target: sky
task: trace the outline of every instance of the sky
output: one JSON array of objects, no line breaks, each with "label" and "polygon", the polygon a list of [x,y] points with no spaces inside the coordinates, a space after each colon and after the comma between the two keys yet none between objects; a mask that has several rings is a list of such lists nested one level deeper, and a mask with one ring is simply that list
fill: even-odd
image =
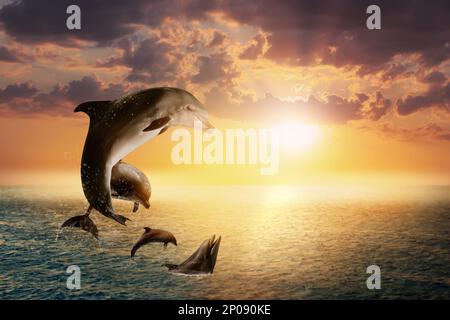
[{"label": "sky", "polygon": [[[174,165],[171,161],[171,130],[132,153],[125,159],[147,173],[151,181],[173,184],[208,183],[356,184],[360,183],[407,184],[450,184],[450,3],[446,1],[290,1],[259,0],[255,1],[177,0],[173,1],[119,0],[100,1],[0,0],[0,184],[79,184],[80,158],[89,121],[86,115],[72,113],[75,106],[88,100],[112,100],[135,91],[158,86],[175,86],[191,91],[205,106],[216,128],[287,128],[289,135],[281,147],[279,172],[272,176],[261,176],[257,165]],[[369,30],[366,26],[366,7],[376,3],[381,9],[381,30]],[[75,3],[81,8],[81,30],[68,30],[66,8]]]}]

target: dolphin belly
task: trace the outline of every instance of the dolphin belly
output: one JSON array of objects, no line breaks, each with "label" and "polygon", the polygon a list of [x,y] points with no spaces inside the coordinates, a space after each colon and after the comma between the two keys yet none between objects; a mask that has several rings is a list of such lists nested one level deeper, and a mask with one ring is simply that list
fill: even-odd
[{"label": "dolphin belly", "polygon": [[146,132],[141,131],[135,132],[130,133],[118,139],[117,140],[112,147],[110,156],[108,162],[114,165],[120,160],[146,142],[157,136],[160,130],[154,130]]}]

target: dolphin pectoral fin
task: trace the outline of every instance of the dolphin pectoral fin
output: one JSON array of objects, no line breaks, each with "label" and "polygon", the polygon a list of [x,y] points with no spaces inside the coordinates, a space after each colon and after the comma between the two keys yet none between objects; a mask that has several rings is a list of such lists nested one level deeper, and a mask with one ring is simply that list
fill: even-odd
[{"label": "dolphin pectoral fin", "polygon": [[98,231],[97,227],[94,222],[90,219],[88,215],[83,215],[79,216],[75,216],[65,221],[61,226],[61,228],[68,227],[74,227],[79,228],[90,233],[97,239],[98,239]]},{"label": "dolphin pectoral fin", "polygon": [[158,134],[159,135],[160,135],[166,131],[169,127],[167,126],[162,129],[161,130]]},{"label": "dolphin pectoral fin", "polygon": [[133,211],[133,213],[137,212],[139,208],[139,203],[138,202],[134,202]]},{"label": "dolphin pectoral fin", "polygon": [[146,132],[162,128],[164,126],[171,120],[171,117],[167,116],[166,117],[160,118],[153,121],[152,122],[152,123],[147,127],[142,131]]}]

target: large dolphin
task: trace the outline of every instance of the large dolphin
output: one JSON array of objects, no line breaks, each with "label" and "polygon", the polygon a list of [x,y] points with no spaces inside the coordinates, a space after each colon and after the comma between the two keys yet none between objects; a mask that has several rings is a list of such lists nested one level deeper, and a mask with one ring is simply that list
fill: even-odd
[{"label": "large dolphin", "polygon": [[215,239],[214,235],[209,239],[205,240],[195,252],[187,259],[179,265],[169,264],[164,264],[171,272],[185,274],[206,274],[211,273],[212,275],[215,266],[219,249],[221,238]]},{"label": "large dolphin", "polygon": [[82,103],[75,108],[75,112],[84,112],[90,116],[90,124],[83,151],[81,165],[81,176],[83,191],[90,205],[104,215],[111,218],[124,225],[127,218],[121,215],[116,214],[112,206],[110,182],[111,178],[111,170],[114,164],[141,145],[165,131],[170,126],[193,126],[195,121],[201,121],[205,128],[210,128],[207,112],[199,101],[190,93],[182,89],[163,87],[143,90],[112,101],[95,101]]},{"label": "large dolphin", "polygon": [[168,243],[173,243],[177,247],[177,241],[173,234],[167,231],[158,229],[154,229],[147,227],[144,228],[145,231],[132,248],[131,253],[131,259],[135,256],[136,251],[142,246],[148,243],[159,242],[163,243],[166,248]]},{"label": "large dolphin", "polygon": [[[110,183],[112,197],[115,198],[130,201],[134,203],[133,212],[137,212],[140,203],[144,205],[144,207],[149,208],[150,206],[149,199],[151,195],[151,188],[150,183],[144,173],[139,170],[130,164],[120,161],[112,168],[111,180]],[[84,215],[75,216],[69,219],[62,224],[61,228],[68,227],[76,227],[91,233],[94,237],[98,239],[98,228],[89,216],[93,208],[91,204]]]}]

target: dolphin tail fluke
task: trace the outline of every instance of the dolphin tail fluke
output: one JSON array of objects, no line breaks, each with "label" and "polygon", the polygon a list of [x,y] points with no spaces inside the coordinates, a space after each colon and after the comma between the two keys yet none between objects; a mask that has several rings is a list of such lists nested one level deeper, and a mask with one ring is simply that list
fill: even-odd
[{"label": "dolphin tail fluke", "polygon": [[124,216],[110,212],[109,217],[110,217],[119,223],[123,225],[126,225],[126,221],[132,221]]},{"label": "dolphin tail fluke", "polygon": [[79,228],[86,231],[90,233],[97,239],[98,239],[98,231],[97,227],[94,222],[90,219],[88,215],[81,215],[79,216],[75,216],[65,221],[61,226],[61,228],[68,227],[74,227]]}]

